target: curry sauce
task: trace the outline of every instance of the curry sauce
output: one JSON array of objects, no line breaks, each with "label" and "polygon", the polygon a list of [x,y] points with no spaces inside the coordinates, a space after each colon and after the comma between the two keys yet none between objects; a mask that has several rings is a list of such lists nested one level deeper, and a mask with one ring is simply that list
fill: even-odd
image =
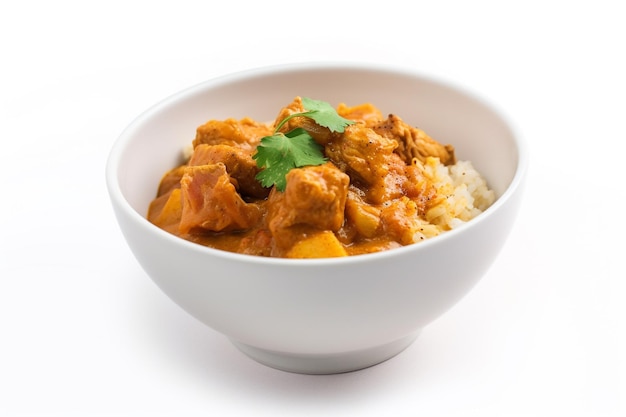
[{"label": "curry sauce", "polygon": [[304,111],[301,98],[297,97],[279,111],[274,123],[259,122],[249,118],[240,119],[212,120],[198,127],[192,143],[193,151],[185,163],[168,171],[161,179],[157,193],[149,208],[147,218],[155,225],[186,240],[217,249],[256,256],[302,258],[347,256],[381,251],[412,244],[441,232],[447,226],[436,225],[429,213],[442,204],[445,199],[433,178],[433,167],[454,165],[456,161],[453,146],[440,144],[420,129],[409,125],[396,115],[383,116],[382,112],[370,102],[352,107],[340,103],[336,110],[339,115],[354,122],[339,134],[305,117],[294,117],[285,124],[284,129],[303,128],[319,144],[326,159],[326,163],[291,169],[286,176],[286,187],[281,192],[275,187],[263,187],[255,176],[261,171],[253,157],[262,137],[272,134],[277,125],[289,115]]}]

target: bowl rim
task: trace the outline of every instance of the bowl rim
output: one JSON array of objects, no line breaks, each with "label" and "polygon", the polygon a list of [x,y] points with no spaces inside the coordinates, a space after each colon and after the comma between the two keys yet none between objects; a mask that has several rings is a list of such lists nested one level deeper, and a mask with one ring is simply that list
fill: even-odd
[{"label": "bowl rim", "polygon": [[[441,244],[467,229],[475,227],[504,205],[524,184],[529,164],[529,151],[527,142],[514,122],[503,110],[476,93],[461,85],[403,66],[379,63],[344,61],[315,61],[261,66],[245,69],[214,77],[192,85],[160,100],[142,112],[130,122],[113,143],[105,164],[105,179],[110,199],[116,208],[124,211],[125,215],[142,226],[145,230],[174,245],[179,245],[191,251],[244,263],[270,265],[292,265],[311,266],[375,262],[380,259],[402,256],[406,252],[418,251],[431,246]],[[474,218],[456,228],[418,243],[380,252],[333,258],[296,259],[265,257],[235,253],[208,247],[188,241],[165,231],[151,223],[131,206],[122,193],[118,179],[118,171],[121,157],[131,141],[135,130],[155,113],[177,101],[182,101],[201,90],[209,90],[217,86],[282,73],[320,71],[341,71],[376,72],[418,79],[454,90],[487,108],[501,120],[511,132],[516,147],[517,165],[511,182],[493,204]]]}]

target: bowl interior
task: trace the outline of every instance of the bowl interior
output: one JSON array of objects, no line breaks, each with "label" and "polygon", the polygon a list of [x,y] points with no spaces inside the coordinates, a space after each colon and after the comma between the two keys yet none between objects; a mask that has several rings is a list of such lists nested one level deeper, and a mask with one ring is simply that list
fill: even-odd
[{"label": "bowl interior", "polygon": [[334,106],[342,102],[350,106],[370,101],[385,114],[394,113],[413,125],[421,128],[440,142],[454,145],[458,160],[470,160],[485,177],[498,196],[502,195],[515,176],[518,164],[518,144],[512,131],[498,113],[471,94],[434,80],[403,71],[342,65],[309,65],[272,68],[245,72],[203,83],[166,99],[141,115],[121,136],[112,152],[111,159],[117,161],[115,169],[121,193],[137,213],[144,216],[154,195],[161,176],[180,162],[183,148],[192,142],[197,127],[210,119],[242,118],[248,116],[258,120],[273,120],[281,108],[291,102],[295,96],[305,96],[329,102]]}]

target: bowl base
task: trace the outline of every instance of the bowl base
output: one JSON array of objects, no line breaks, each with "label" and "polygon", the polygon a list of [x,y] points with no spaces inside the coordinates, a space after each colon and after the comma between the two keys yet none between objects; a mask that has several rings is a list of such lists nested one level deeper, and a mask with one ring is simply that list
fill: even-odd
[{"label": "bowl base", "polygon": [[313,374],[318,375],[343,373],[355,371],[374,366],[395,356],[410,346],[419,335],[420,331],[387,344],[363,350],[321,355],[307,354],[298,354],[273,351],[255,347],[234,340],[230,340],[238,349],[249,357],[260,363],[273,368],[289,372],[305,374]]}]

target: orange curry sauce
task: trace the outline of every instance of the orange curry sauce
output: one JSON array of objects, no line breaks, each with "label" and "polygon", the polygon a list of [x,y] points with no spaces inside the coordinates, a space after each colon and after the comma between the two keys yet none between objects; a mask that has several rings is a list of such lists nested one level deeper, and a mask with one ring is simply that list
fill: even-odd
[{"label": "orange curry sauce", "polygon": [[292,169],[287,175],[287,184],[284,191],[264,187],[254,178],[260,170],[252,157],[261,138],[273,134],[274,127],[288,115],[305,111],[299,96],[292,103],[280,110],[274,123],[261,123],[249,118],[240,119],[212,120],[197,128],[192,154],[186,163],[164,174],[155,197],[150,206],[147,217],[153,224],[184,239],[221,250],[259,256],[300,258],[345,256],[381,251],[413,243],[413,236],[407,235],[408,225],[424,213],[435,196],[435,188],[424,178],[419,162],[432,155],[447,165],[455,163],[454,147],[436,142],[420,129],[410,126],[395,114],[384,117],[376,107],[369,103],[351,107],[341,104],[337,108],[338,115],[355,122],[342,133],[333,132],[305,117],[294,117],[281,127],[282,132],[302,127],[321,145],[328,160],[325,164]]}]

